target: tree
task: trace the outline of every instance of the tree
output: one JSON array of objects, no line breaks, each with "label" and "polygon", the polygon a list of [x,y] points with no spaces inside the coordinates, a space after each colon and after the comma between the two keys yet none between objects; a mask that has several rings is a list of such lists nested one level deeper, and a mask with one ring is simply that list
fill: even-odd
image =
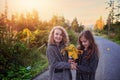
[{"label": "tree", "polygon": [[108,3],[107,1],[108,7],[106,7],[106,9],[110,9],[107,21],[108,31],[108,36],[109,34],[109,33],[111,26],[112,25],[115,18],[114,19],[115,13],[114,14],[115,8],[115,4],[114,0],[110,0]]},{"label": "tree", "polygon": [[120,22],[120,0],[117,0],[116,8],[116,12],[115,17],[116,15],[116,22]]},{"label": "tree", "polygon": [[71,24],[72,29],[76,32],[79,32],[77,31],[79,26],[77,19],[78,18],[74,18]]},{"label": "tree", "polygon": [[65,27],[65,18],[62,16],[60,16],[58,20],[58,25],[60,25],[64,27]]},{"label": "tree", "polygon": [[37,10],[33,9],[32,14],[32,26],[38,26],[39,22],[39,15]]},{"label": "tree", "polygon": [[104,21],[102,20],[102,16],[100,16],[100,19],[96,21],[95,28],[93,29],[97,30],[101,30],[99,31],[103,30],[104,26]]},{"label": "tree", "polygon": [[5,25],[5,21],[6,17],[4,14],[0,14],[0,25],[4,25],[3,26]]},{"label": "tree", "polygon": [[19,22],[23,27],[27,26],[26,21],[24,14],[21,13],[19,17]]},{"label": "tree", "polygon": [[79,28],[78,26],[78,31],[79,33],[84,30],[84,25],[80,24]]},{"label": "tree", "polygon": [[53,15],[52,19],[49,21],[51,22],[49,22],[52,27],[58,25],[58,18],[60,18],[56,15]]},{"label": "tree", "polygon": [[20,31],[17,36],[19,37],[17,38],[21,40],[21,41],[26,43],[28,47],[29,47],[29,46],[35,39],[35,37],[32,33],[28,28],[24,28],[26,29],[23,29],[23,31]]}]

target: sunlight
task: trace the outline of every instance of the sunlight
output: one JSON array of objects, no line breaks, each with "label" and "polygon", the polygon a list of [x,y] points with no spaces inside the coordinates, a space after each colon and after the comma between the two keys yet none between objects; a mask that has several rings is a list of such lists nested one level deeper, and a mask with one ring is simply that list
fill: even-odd
[{"label": "sunlight", "polygon": [[19,0],[19,3],[20,7],[26,10],[30,11],[34,8],[36,8],[39,4],[38,0],[34,1],[36,0]]},{"label": "sunlight", "polygon": [[16,7],[19,8],[20,13],[22,11],[33,11],[31,10],[35,9],[39,11],[44,11],[46,8],[48,11],[48,7],[49,8],[53,5],[51,1],[49,0],[19,0],[14,2],[17,2]]},{"label": "sunlight", "polygon": [[[23,13],[21,14],[26,14],[28,12],[32,12],[34,10],[38,11],[39,15],[41,15],[41,18],[44,20],[46,20],[50,18],[51,16],[51,14],[52,16],[55,11],[56,13],[55,9],[55,5],[53,1],[49,0],[11,0],[13,1],[9,0],[8,1],[9,5],[8,3],[9,8],[10,12],[9,10],[9,15],[16,13],[20,14]],[[48,11],[49,9],[49,13]]]}]

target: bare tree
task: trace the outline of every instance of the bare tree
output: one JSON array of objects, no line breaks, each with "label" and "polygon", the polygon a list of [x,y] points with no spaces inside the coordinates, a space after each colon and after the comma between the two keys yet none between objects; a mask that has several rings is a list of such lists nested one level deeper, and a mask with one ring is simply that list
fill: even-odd
[{"label": "bare tree", "polygon": [[115,4],[114,0],[110,0],[109,2],[105,2],[108,4],[108,8],[107,6],[106,9],[110,9],[107,21],[108,29],[108,36],[109,34],[109,33],[111,26],[113,23],[114,19],[114,15],[115,13],[114,12],[115,8]]}]

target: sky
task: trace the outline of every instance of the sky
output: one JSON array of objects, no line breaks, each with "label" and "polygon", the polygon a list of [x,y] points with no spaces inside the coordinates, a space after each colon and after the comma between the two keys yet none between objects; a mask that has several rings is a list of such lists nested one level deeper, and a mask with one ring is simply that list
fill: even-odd
[{"label": "sky", "polygon": [[[76,17],[77,19],[79,24],[88,25],[94,25],[97,19],[98,20],[101,15],[105,23],[107,18],[108,12],[105,8],[107,7],[107,4],[105,2],[109,0],[7,0],[8,2],[8,15],[15,14],[16,12],[18,13],[29,12],[33,10],[34,9],[38,11],[39,13],[39,15],[40,19],[45,20],[49,20],[51,19],[53,15],[64,16],[64,18],[70,21],[70,22]],[[0,12],[1,14],[4,10],[5,4],[5,0],[0,0]]]}]

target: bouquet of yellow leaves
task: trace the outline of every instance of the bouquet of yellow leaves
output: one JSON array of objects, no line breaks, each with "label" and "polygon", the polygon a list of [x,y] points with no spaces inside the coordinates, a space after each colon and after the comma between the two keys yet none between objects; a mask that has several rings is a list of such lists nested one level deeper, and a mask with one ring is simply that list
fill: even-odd
[{"label": "bouquet of yellow leaves", "polygon": [[75,60],[78,59],[78,55],[83,53],[83,51],[82,50],[78,50],[73,44],[71,44],[67,46],[61,50],[61,53],[64,53],[64,51],[68,51],[68,55],[70,59],[71,57]]}]

